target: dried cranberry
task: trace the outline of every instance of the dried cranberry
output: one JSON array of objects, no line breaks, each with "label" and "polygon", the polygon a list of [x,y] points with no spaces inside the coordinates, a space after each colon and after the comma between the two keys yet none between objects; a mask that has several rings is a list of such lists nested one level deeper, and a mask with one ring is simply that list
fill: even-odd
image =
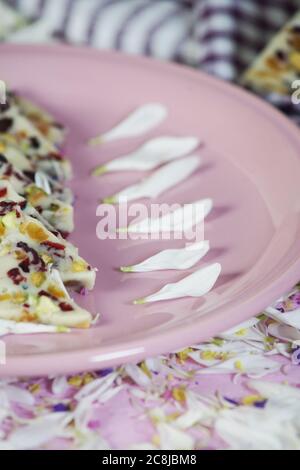
[{"label": "dried cranberry", "polygon": [[20,173],[16,171],[13,172],[14,177],[20,181],[25,182],[27,182],[27,184],[31,183]]},{"label": "dried cranberry", "polygon": [[34,137],[30,137],[30,144],[32,148],[37,149],[40,147],[40,143],[37,137],[33,136]]},{"label": "dried cranberry", "polygon": [[32,171],[25,170],[24,173],[24,175],[30,179],[32,181],[34,181],[35,175],[36,174]]},{"label": "dried cranberry", "polygon": [[61,302],[59,305],[59,307],[60,307],[62,311],[66,312],[69,311],[73,311],[74,309],[71,305],[65,302]]},{"label": "dried cranberry", "polygon": [[13,166],[10,164],[8,164],[6,169],[3,174],[3,175],[8,177],[12,176],[13,172]]},{"label": "dried cranberry", "polygon": [[0,216],[3,216],[10,212],[14,210],[17,204],[15,202],[11,201],[0,201]]},{"label": "dried cranberry", "polygon": [[9,131],[13,124],[13,119],[9,118],[3,118],[1,119],[0,120],[0,132],[3,133],[4,133]]},{"label": "dried cranberry", "polygon": [[10,105],[7,101],[6,103],[0,103],[0,112],[5,112],[9,109]]},{"label": "dried cranberry", "polygon": [[6,196],[7,194],[7,188],[2,188],[4,189],[0,189],[0,198],[2,198]]},{"label": "dried cranberry", "polygon": [[66,239],[69,237],[70,233],[65,231],[61,231],[60,233],[63,238]]},{"label": "dried cranberry", "polygon": [[36,265],[40,264],[38,263],[42,263],[44,264],[43,260],[39,257],[38,253],[33,248],[29,247],[27,243],[23,242],[18,242],[17,245],[17,247],[21,249],[26,253],[31,255],[31,264]]},{"label": "dried cranberry", "polygon": [[24,278],[19,269],[20,268],[13,268],[7,272],[8,277],[17,285],[21,284],[21,283],[26,281],[26,280],[25,276]]},{"label": "dried cranberry", "polygon": [[19,267],[21,268],[23,272],[28,273],[29,273],[30,269],[29,271],[30,262],[29,258],[24,259],[20,264],[19,262]]},{"label": "dried cranberry", "polygon": [[42,242],[41,245],[44,245],[50,248],[52,248],[58,250],[64,250],[65,248],[66,247],[62,244],[54,242],[47,240],[49,241]]},{"label": "dried cranberry", "polygon": [[25,199],[24,201],[20,201],[18,204],[21,209],[22,210],[24,210],[25,209],[27,205],[27,201]]},{"label": "dried cranberry", "polygon": [[48,155],[49,157],[49,159],[53,159],[59,161],[61,161],[63,157],[58,153],[52,152]]},{"label": "dried cranberry", "polygon": [[38,295],[41,296],[45,296],[53,300],[54,301],[58,300],[57,299],[49,293],[46,291],[42,290],[38,292]]}]

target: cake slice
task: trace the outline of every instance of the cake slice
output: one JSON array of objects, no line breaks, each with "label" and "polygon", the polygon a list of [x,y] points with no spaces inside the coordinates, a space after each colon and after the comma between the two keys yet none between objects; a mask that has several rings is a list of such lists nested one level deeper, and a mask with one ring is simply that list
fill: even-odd
[{"label": "cake slice", "polygon": [[34,181],[25,173],[18,170],[11,164],[8,161],[4,155],[0,154],[0,180],[9,182],[18,194],[25,197],[30,204],[57,230],[66,237],[74,230],[73,207],[70,203],[61,201],[58,197],[64,194],[56,191],[51,185],[47,177],[41,173],[37,173]]},{"label": "cake slice", "polygon": [[95,281],[95,270],[83,259],[78,254],[77,248],[67,241],[57,232],[51,231],[51,227],[45,223],[42,217],[25,199],[18,195],[9,182],[5,181],[0,181],[0,243],[7,244],[25,243],[30,249],[34,249],[43,260],[46,266],[50,266],[58,270],[64,283],[78,290],[82,288],[93,289]]}]

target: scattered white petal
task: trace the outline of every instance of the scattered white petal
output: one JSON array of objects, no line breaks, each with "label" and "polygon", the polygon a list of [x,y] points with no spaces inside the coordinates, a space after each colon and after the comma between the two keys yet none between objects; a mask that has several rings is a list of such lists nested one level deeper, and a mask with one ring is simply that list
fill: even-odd
[{"label": "scattered white petal", "polygon": [[140,147],[135,151],[112,160],[104,165],[98,166],[92,173],[97,176],[107,172],[124,171],[147,171],[152,170],[163,164],[187,155],[194,151],[200,144],[200,140],[195,137],[158,137],[147,142]]},{"label": "scattered white petal", "polygon": [[260,320],[255,317],[234,327],[219,335],[217,335],[221,338],[229,340],[243,340],[260,341],[264,341],[264,335],[258,330],[254,327],[258,324]]},{"label": "scattered white petal", "polygon": [[213,206],[213,203],[211,199],[207,198],[191,203],[185,204],[177,208],[173,211],[165,214],[160,217],[152,218],[146,218],[137,223],[133,223],[127,228],[120,228],[118,232],[139,233],[171,233],[173,232],[186,233],[195,226],[201,223],[211,211]]},{"label": "scattered white petal", "polygon": [[253,377],[262,377],[267,374],[274,373],[280,369],[280,364],[277,362],[267,357],[265,357],[260,354],[243,353],[227,360],[216,364],[210,367],[207,367],[198,371],[198,374],[231,374],[233,373],[242,374]]},{"label": "scattered white petal", "polygon": [[121,122],[114,128],[98,137],[94,138],[89,141],[90,145],[96,145],[100,143],[121,139],[138,136],[150,131],[156,127],[164,121],[168,113],[166,108],[162,104],[156,103],[150,103],[152,104],[147,104],[137,109],[124,120]]},{"label": "scattered white petal", "polygon": [[298,309],[284,313],[283,313],[272,307],[270,307],[265,310],[266,315],[280,323],[283,323],[298,329],[300,330],[300,309]]},{"label": "scattered white petal", "polygon": [[268,333],[275,337],[276,338],[286,341],[290,342],[296,345],[300,345],[300,331],[297,329],[293,327],[286,325],[275,323],[271,323],[273,324],[268,325]]},{"label": "scattered white petal", "polygon": [[63,395],[69,388],[70,390],[70,386],[65,376],[58,376],[60,377],[55,377],[52,383],[52,393],[59,396]]},{"label": "scattered white petal", "polygon": [[3,390],[7,396],[7,400],[23,405],[27,405],[31,406],[35,404],[35,400],[32,394],[28,391],[19,387],[17,387],[13,385],[7,385]]},{"label": "scattered white petal", "polygon": [[29,450],[38,448],[55,438],[63,435],[64,429],[73,419],[73,413],[62,412],[60,413],[54,413],[38,417],[28,425],[19,428],[12,432],[8,440],[9,445],[18,450]]},{"label": "scattered white petal", "polygon": [[156,198],[171,188],[175,187],[180,183],[188,178],[200,165],[200,160],[198,156],[191,156],[184,159],[166,164],[147,178],[137,183],[126,188],[115,195],[104,199],[102,203],[122,203],[131,201],[142,198]]},{"label": "scattered white petal", "polygon": [[189,244],[183,248],[177,249],[169,249],[162,251],[140,263],[132,266],[124,267],[119,268],[124,272],[149,272],[161,270],[183,270],[191,268],[207,254],[209,250],[209,242],[207,241],[197,243]]},{"label": "scattered white petal", "polygon": [[159,291],[142,299],[135,301],[136,304],[143,304],[143,303],[175,299],[183,297],[200,297],[205,295],[212,289],[220,274],[221,270],[221,266],[219,263],[215,263],[201,269],[175,283],[168,284]]},{"label": "scattered white petal", "polygon": [[136,365],[132,364],[129,364],[124,367],[124,369],[126,373],[133,381],[135,383],[143,388],[147,387],[151,382],[150,378],[141,370],[141,368]]},{"label": "scattered white petal", "polygon": [[197,350],[190,353],[187,355],[199,364],[210,367],[241,355],[241,354],[252,353],[258,353],[258,349],[244,342],[240,341],[228,341],[223,344],[219,345],[213,344],[201,344],[196,346]]},{"label": "scattered white petal", "polygon": [[166,423],[160,423],[157,425],[157,429],[159,436],[159,441],[160,443],[159,448],[162,450],[190,450],[194,449],[194,445],[195,441],[194,438],[171,425]]}]

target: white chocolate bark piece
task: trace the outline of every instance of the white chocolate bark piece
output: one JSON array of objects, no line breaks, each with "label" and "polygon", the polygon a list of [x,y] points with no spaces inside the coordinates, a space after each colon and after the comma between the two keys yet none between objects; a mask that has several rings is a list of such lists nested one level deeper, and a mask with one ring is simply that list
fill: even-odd
[{"label": "white chocolate bark piece", "polygon": [[26,99],[22,97],[17,94],[13,93],[11,96],[13,101],[19,109],[23,115],[25,115],[31,122],[40,132],[46,138],[55,145],[59,145],[63,142],[65,135],[65,130],[63,126],[55,120],[55,119],[52,115],[30,100]]},{"label": "white chocolate bark piece", "polygon": [[241,84],[260,94],[267,95],[273,93],[290,97],[293,90],[292,86],[294,81],[299,80],[300,66],[300,11],[298,11],[290,21],[275,35],[242,76],[240,80]]},{"label": "white chocolate bark piece", "polygon": [[84,260],[79,256],[77,248],[65,240],[57,233],[53,233],[43,222],[32,206],[24,199],[17,194],[9,183],[5,181],[0,181],[0,243],[15,243],[19,242],[24,243],[38,252],[39,256],[43,258],[46,264],[52,266],[58,270],[64,283],[78,289],[82,288],[93,289],[95,281],[95,270]]},{"label": "white chocolate bark piece", "polygon": [[[30,204],[57,230],[66,236],[74,230],[74,225],[73,208],[71,204],[63,202],[56,197],[56,194],[51,192],[51,186],[49,183],[48,186],[49,194],[43,189],[30,180],[30,178],[23,172],[16,170],[15,167],[6,160],[4,155],[0,155],[0,179],[9,182],[18,194],[25,197]],[[45,182],[49,182],[47,178]]]},{"label": "white chocolate bark piece", "polygon": [[49,266],[47,267],[37,252],[20,243],[14,244],[2,244],[0,250],[0,318],[20,322],[40,323],[61,326],[79,328],[87,328],[90,326],[92,317],[90,313],[77,305],[69,296],[64,288],[54,275],[53,269]]},{"label": "white chocolate bark piece", "polygon": [[0,163],[9,163],[16,169],[25,174],[27,178],[41,187],[41,186],[36,180],[37,175],[43,175],[47,178],[51,193],[55,195],[59,200],[68,204],[73,204],[73,196],[72,192],[69,188],[65,187],[59,182],[48,175],[40,171],[38,171],[38,167],[30,158],[25,156],[21,151],[14,143],[2,140],[0,135]]},{"label": "white chocolate bark piece", "polygon": [[41,170],[60,181],[70,178],[72,173],[70,162],[62,157],[55,145],[46,138],[43,135],[33,124],[28,118],[21,114],[20,109],[9,100],[5,108],[0,108],[0,133],[2,141],[13,143],[17,147]]}]

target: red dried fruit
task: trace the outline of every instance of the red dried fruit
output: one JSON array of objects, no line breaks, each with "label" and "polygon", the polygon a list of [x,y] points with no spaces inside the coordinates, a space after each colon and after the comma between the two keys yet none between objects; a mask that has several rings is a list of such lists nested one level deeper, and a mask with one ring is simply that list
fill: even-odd
[{"label": "red dried fruit", "polygon": [[8,177],[12,176],[13,172],[13,168],[11,164],[8,164],[6,169],[3,174],[4,176]]},{"label": "red dried fruit", "polygon": [[13,211],[16,207],[17,205],[18,204],[12,201],[1,201],[0,204],[0,216],[4,216],[8,213]]},{"label": "red dried fruit", "polygon": [[0,198],[5,197],[7,194],[7,188],[4,188],[0,190]]},{"label": "red dried fruit", "polygon": [[13,123],[13,119],[9,118],[3,118],[1,119],[0,120],[0,131],[1,133],[5,133],[12,127]]},{"label": "red dried fruit", "polygon": [[20,264],[19,262],[19,267],[21,268],[23,272],[28,273],[29,273],[30,269],[29,270],[30,262],[29,258],[24,259]]},{"label": "red dried fruit", "polygon": [[72,306],[69,304],[65,302],[61,302],[59,305],[59,307],[60,307],[62,311],[66,312],[68,311],[72,311],[74,310]]},{"label": "red dried fruit", "polygon": [[26,280],[25,276],[24,278],[19,269],[20,268],[13,268],[7,272],[8,277],[17,285],[21,284],[21,283],[26,281]]},{"label": "red dried fruit", "polygon": [[29,247],[27,243],[23,242],[18,242],[17,245],[17,247],[23,250],[23,251],[29,255],[29,258],[30,264],[36,265],[40,265],[40,270],[42,271],[46,271],[46,267],[45,263],[42,258],[38,255],[37,251],[35,250],[31,247]]},{"label": "red dried fruit", "polygon": [[62,244],[54,242],[48,240],[46,241],[41,243],[41,245],[44,245],[57,250],[64,250],[65,248],[66,247]]}]

